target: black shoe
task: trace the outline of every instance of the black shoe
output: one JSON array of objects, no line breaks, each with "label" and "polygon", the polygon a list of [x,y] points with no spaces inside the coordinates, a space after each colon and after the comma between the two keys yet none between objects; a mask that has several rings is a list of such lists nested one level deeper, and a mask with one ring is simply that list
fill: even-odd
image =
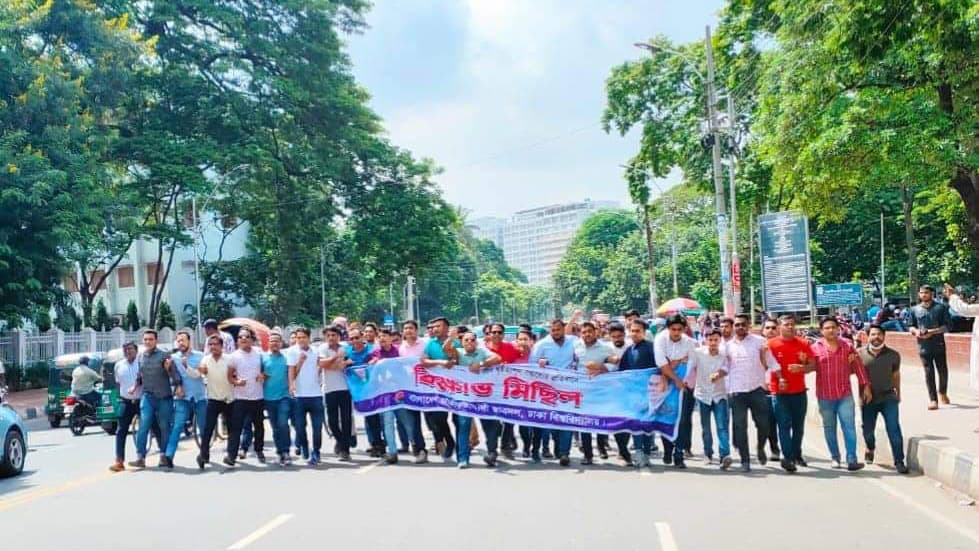
[{"label": "black shoe", "polygon": [[225,465],[231,468],[235,468],[235,461],[232,457],[228,456],[225,456],[222,461]]},{"label": "black shoe", "polygon": [[483,457],[484,462],[488,467],[492,468],[497,465],[497,458],[498,456],[496,452],[491,452]]},{"label": "black shoe", "polygon": [[757,451],[757,455],[760,465],[764,466],[767,464],[768,458],[763,447],[759,447]]},{"label": "black shoe", "polygon": [[747,473],[751,472],[750,463],[748,462],[742,462],[741,464],[741,468],[742,472]]},{"label": "black shoe", "polygon": [[676,457],[674,460],[674,468],[679,469],[686,469],[687,467],[684,459],[681,455],[681,457]]},{"label": "black shoe", "polygon": [[199,470],[204,470],[205,466],[205,462],[206,463],[204,459],[201,455],[197,455],[196,460],[196,462],[199,468]]},{"label": "black shoe", "polygon": [[398,453],[401,454],[406,454],[410,453],[410,450],[408,446],[403,446],[399,448],[398,449]]},{"label": "black shoe", "polygon": [[581,460],[580,464],[584,466],[592,465],[594,460],[590,457],[586,457]]},{"label": "black shoe", "polygon": [[297,455],[301,455],[301,456],[304,460],[308,460],[309,458],[309,450],[307,447],[303,447]]},{"label": "black shoe", "polygon": [[531,462],[537,464],[541,463],[541,458],[540,454],[536,452],[532,452],[531,455]]},{"label": "black shoe", "polygon": [[903,462],[897,462],[895,466],[897,472],[901,474],[907,474],[909,473],[909,469],[905,463]]},{"label": "black shoe", "polygon": [[302,450],[298,447],[296,447],[294,453],[296,457],[301,456],[302,452]]},{"label": "black shoe", "polygon": [[777,449],[772,451],[770,458],[773,462],[778,462],[781,460],[780,453]]},{"label": "black shoe", "polygon": [[264,451],[256,451],[256,457],[259,463],[263,464],[266,463],[266,458],[263,452]]},{"label": "black shoe", "polygon": [[531,452],[529,447],[524,447],[522,451],[522,457],[524,458],[528,458],[531,456]]},{"label": "black shoe", "polygon": [[503,449],[503,455],[506,459],[510,460],[514,460],[515,459],[514,452],[514,448]]},{"label": "black shoe", "polygon": [[791,461],[787,459],[781,459],[781,466],[785,471],[789,473],[793,473],[797,471],[795,464]]},{"label": "black shoe", "polygon": [[560,457],[559,462],[559,463],[562,467],[566,467],[570,465],[570,460],[569,456],[565,455]]},{"label": "black shoe", "polygon": [[544,451],[543,449],[542,457],[545,459],[552,459],[555,457],[549,449],[545,449]]},{"label": "black shoe", "polygon": [[732,466],[730,465],[734,462],[730,456],[726,456],[721,458],[720,465],[721,470],[727,471]]},{"label": "black shoe", "polygon": [[847,466],[847,470],[852,472],[861,470],[865,467],[865,463],[854,462],[853,463],[849,463]]},{"label": "black shoe", "polygon": [[384,461],[389,465],[398,463],[398,455],[396,454],[385,454],[384,457]]},{"label": "black shoe", "polygon": [[662,459],[664,464],[665,465],[669,465],[673,464],[674,460],[673,456],[671,455],[664,455]]},{"label": "black shoe", "polygon": [[247,451],[243,450],[239,452],[238,458],[244,460],[242,459],[246,459],[247,455]]},{"label": "black shoe", "polygon": [[808,464],[807,463],[802,457],[798,457],[794,462],[796,466],[798,466],[808,468]]},{"label": "black shoe", "polygon": [[867,449],[865,452],[865,462],[869,464],[873,464],[875,459],[875,451],[872,449]]},{"label": "black shoe", "polygon": [[599,455],[599,456],[602,460],[606,460],[609,459],[609,454],[606,452],[608,451],[601,451]]},{"label": "black shoe", "polygon": [[379,458],[383,455],[377,450],[378,449],[372,448],[368,450],[368,453],[369,457],[374,458]]}]

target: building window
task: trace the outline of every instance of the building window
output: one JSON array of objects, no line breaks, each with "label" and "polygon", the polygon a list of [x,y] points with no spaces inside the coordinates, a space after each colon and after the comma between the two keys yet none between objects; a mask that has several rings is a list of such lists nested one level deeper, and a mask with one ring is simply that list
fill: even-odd
[{"label": "building window", "polygon": [[[147,285],[157,285],[157,275],[158,263],[148,263],[145,267],[146,271],[146,275]],[[161,273],[159,275],[161,279],[163,275],[161,269]]]},{"label": "building window", "polygon": [[223,229],[229,230],[235,227],[238,223],[237,217],[232,214],[223,214],[221,218],[221,224]]},{"label": "building window", "polygon": [[[91,273],[89,279],[89,287],[94,289],[93,293],[97,293],[105,288],[105,280],[104,282],[105,275],[104,271],[99,270]],[[94,286],[95,286],[98,285],[95,289]]]},{"label": "building window", "polygon": [[121,266],[117,269],[118,287],[121,288],[130,288],[134,287],[134,270],[133,266]]},{"label": "building window", "polygon": [[188,261],[183,261],[181,264],[182,268],[185,273],[193,274],[195,271],[195,263],[192,259]]},{"label": "building window", "polygon": [[65,277],[62,283],[65,290],[70,293],[74,293],[79,291],[77,282],[74,277]]}]

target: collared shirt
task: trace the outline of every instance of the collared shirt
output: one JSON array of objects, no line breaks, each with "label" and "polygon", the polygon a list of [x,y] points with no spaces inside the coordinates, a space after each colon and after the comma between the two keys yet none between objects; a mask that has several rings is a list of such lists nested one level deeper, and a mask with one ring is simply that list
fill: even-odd
[{"label": "collared shirt", "polygon": [[420,359],[424,353],[427,342],[424,339],[418,338],[414,345],[409,345],[404,339],[399,346],[399,352],[402,357],[415,357]]},{"label": "collared shirt", "polygon": [[234,396],[236,400],[246,400],[253,401],[262,400],[264,396],[263,385],[257,379],[261,372],[261,354],[253,348],[247,352],[241,349],[237,350],[228,357],[228,368],[234,368],[238,378],[244,381],[244,385],[234,387]]},{"label": "collared shirt", "polygon": [[654,343],[650,339],[645,339],[639,343],[630,344],[622,354],[619,364],[619,370],[626,370],[652,368],[657,367]]},{"label": "collared shirt", "polygon": [[850,376],[855,373],[861,386],[867,384],[868,380],[864,366],[858,355],[851,366],[848,356],[856,351],[845,339],[838,339],[836,351],[831,351],[823,338],[812,345],[817,365],[816,376],[816,395],[819,400],[838,400],[852,395],[852,385],[850,381]]},{"label": "collared shirt", "polygon": [[808,362],[802,360],[803,355],[808,359],[814,359],[814,354],[807,340],[797,336],[787,340],[778,336],[768,340],[769,349],[773,356],[782,368],[782,376],[786,382],[785,390],[780,389],[780,378],[773,373],[770,378],[770,392],[777,394],[799,394],[807,391],[805,376],[805,372],[793,372],[788,370],[788,366],[794,364],[804,365]]},{"label": "collared shirt", "polygon": [[654,344],[656,352],[657,363],[660,368],[667,365],[670,361],[680,359],[684,357],[689,357],[690,352],[697,348],[697,343],[693,339],[683,333],[678,341],[674,341],[670,338],[668,330],[658,333],[654,340]]},{"label": "collared shirt", "polygon": [[171,398],[173,394],[172,387],[181,384],[181,379],[177,369],[173,369],[168,373],[164,368],[164,363],[171,355],[156,347],[152,352],[144,351],[139,357],[139,365],[140,377],[144,393],[157,398]]},{"label": "collared shirt", "polygon": [[896,398],[893,375],[899,372],[901,364],[900,354],[895,350],[885,345],[875,357],[867,346],[859,349],[860,358],[865,367],[872,391],[872,403],[879,403],[892,398]]},{"label": "collared shirt", "polygon": [[89,367],[84,365],[78,365],[72,372],[72,376],[71,391],[78,395],[88,394],[94,391],[94,385],[102,379],[100,375]]},{"label": "collared shirt", "polygon": [[[291,347],[284,351],[284,355],[289,366],[296,366],[297,372],[295,380],[296,397],[317,397],[321,396],[322,389],[321,370],[318,363],[320,353],[310,347],[304,351],[297,345]],[[302,354],[306,355],[303,363],[299,366],[299,359]]]},{"label": "collared shirt", "polygon": [[577,358],[575,352],[574,340],[567,337],[564,338],[561,344],[556,343],[550,335],[537,343],[532,350],[530,358],[530,363],[536,364],[542,358],[547,359],[547,365],[553,367],[561,369],[577,369]]},{"label": "collared shirt", "polygon": [[501,357],[502,363],[509,363],[507,364],[517,363],[521,355],[520,351],[510,342],[504,341],[494,346],[487,346],[487,349]]},{"label": "collared shirt", "polygon": [[228,379],[228,355],[222,354],[221,358],[215,359],[212,355],[208,354],[202,361],[200,365],[207,369],[206,380],[209,400],[219,401],[229,403],[234,400],[234,388]]},{"label": "collared shirt", "polygon": [[[339,366],[339,368],[322,370],[322,392],[325,393],[348,390],[348,387],[345,374],[345,366]],[[339,344],[335,349],[326,344],[319,346],[319,358],[328,360],[337,356],[344,347]]]},{"label": "collared shirt", "polygon": [[709,379],[713,374],[719,371],[729,372],[729,358],[723,350],[719,350],[716,355],[711,355],[707,346],[701,346],[690,351],[688,358],[688,370],[686,378],[687,385],[694,385],[694,397],[703,403],[711,404],[727,398],[727,390],[726,377],[719,378],[715,383]]},{"label": "collared shirt", "polygon": [[[933,301],[930,308],[926,308],[920,303],[910,309],[909,326],[923,330],[928,329],[943,328],[947,331],[951,325],[951,321],[947,307],[943,304]],[[940,333],[924,339],[918,338],[919,353],[928,353],[939,350],[944,349],[944,334]]]},{"label": "collared shirt", "polygon": [[[445,340],[440,340],[436,338],[432,338],[427,341],[422,357],[433,360],[448,360],[448,355],[444,352],[443,347]],[[460,345],[458,341],[452,342],[457,349]]]},{"label": "collared shirt", "polygon": [[[142,387],[137,384],[139,371],[137,355],[132,364],[125,358],[116,362],[114,369],[114,377],[119,389],[120,397],[129,400],[139,400],[142,396]],[[130,393],[129,389],[135,389],[135,392]]]},{"label": "collared shirt", "polygon": [[629,346],[628,340],[623,342],[622,346],[616,346],[613,341],[607,339],[602,341],[613,349],[614,353],[617,357],[621,358],[625,351]]},{"label": "collared shirt", "polygon": [[763,337],[753,334],[747,334],[744,339],[733,338],[726,343],[725,350],[730,359],[730,369],[727,384],[730,394],[751,392],[766,385],[766,373],[780,371],[780,365],[767,349],[764,354],[765,362],[762,362],[762,351],[765,347],[766,341]]},{"label": "collared shirt", "polygon": [[197,370],[204,356],[202,352],[190,350],[186,357],[180,352],[175,352],[172,356],[173,362],[180,374],[183,384],[184,400],[206,400],[207,396],[206,389],[202,375]]},{"label": "collared shirt", "polygon": [[345,351],[347,358],[353,362],[353,366],[363,365],[369,362],[372,351],[372,347],[369,345],[365,345],[364,348],[359,351],[355,350],[352,345],[345,345]]},{"label": "collared shirt", "polygon": [[609,357],[616,356],[614,349],[607,344],[597,341],[588,347],[583,340],[579,340],[576,351],[581,368],[584,368],[588,362],[597,362],[604,365],[609,372],[618,370],[618,364],[606,361]]},{"label": "collared shirt", "polygon": [[278,353],[264,353],[261,358],[262,370],[267,377],[264,383],[264,400],[273,401],[283,399],[289,397],[288,371],[288,367],[285,355],[280,352]]},{"label": "collared shirt", "polygon": [[370,355],[371,360],[378,359],[395,358],[400,356],[398,346],[392,345],[388,350],[384,350],[380,345],[373,349]]},{"label": "collared shirt", "polygon": [[458,358],[458,365],[464,367],[468,367],[477,363],[485,362],[493,353],[484,348],[477,347],[472,354],[467,353],[464,348],[457,348]]}]

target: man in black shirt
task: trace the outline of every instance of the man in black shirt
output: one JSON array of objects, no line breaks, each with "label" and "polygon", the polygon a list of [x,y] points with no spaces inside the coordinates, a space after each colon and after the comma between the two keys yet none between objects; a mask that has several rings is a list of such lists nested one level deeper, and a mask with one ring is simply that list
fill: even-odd
[{"label": "man in black shirt", "polygon": [[874,462],[876,443],[875,431],[878,415],[883,416],[896,470],[904,475],[909,472],[904,460],[904,450],[903,437],[899,421],[900,383],[900,373],[901,357],[897,351],[884,345],[885,331],[880,325],[870,325],[868,333],[869,344],[858,351],[865,368],[870,382],[872,398],[869,402],[864,401],[861,406],[863,434],[866,445],[865,459],[869,463]]},{"label": "man in black shirt", "polygon": [[[934,301],[935,291],[930,285],[922,285],[919,290],[919,304],[911,308],[909,323],[910,333],[918,339],[919,354],[924,368],[930,401],[928,410],[936,410],[939,406],[938,401],[940,396],[942,404],[949,405],[950,401],[947,394],[948,380],[948,370],[944,335],[950,325],[950,319],[947,307]],[[938,373],[938,387],[936,391],[935,373],[936,369]]]}]

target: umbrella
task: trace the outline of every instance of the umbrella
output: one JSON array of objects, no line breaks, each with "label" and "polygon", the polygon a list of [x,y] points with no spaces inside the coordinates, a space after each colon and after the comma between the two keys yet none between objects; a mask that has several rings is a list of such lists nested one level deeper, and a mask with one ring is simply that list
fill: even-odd
[{"label": "umbrella", "polygon": [[220,329],[229,331],[233,336],[237,337],[238,330],[243,326],[247,326],[255,332],[258,337],[259,343],[262,350],[268,351],[269,347],[269,342],[271,331],[269,327],[262,323],[249,318],[230,318],[219,323]]},{"label": "umbrella", "polygon": [[657,315],[664,316],[672,314],[680,313],[688,315],[697,315],[703,312],[702,306],[694,300],[683,297],[679,297],[667,301],[660,306],[656,311]]}]

